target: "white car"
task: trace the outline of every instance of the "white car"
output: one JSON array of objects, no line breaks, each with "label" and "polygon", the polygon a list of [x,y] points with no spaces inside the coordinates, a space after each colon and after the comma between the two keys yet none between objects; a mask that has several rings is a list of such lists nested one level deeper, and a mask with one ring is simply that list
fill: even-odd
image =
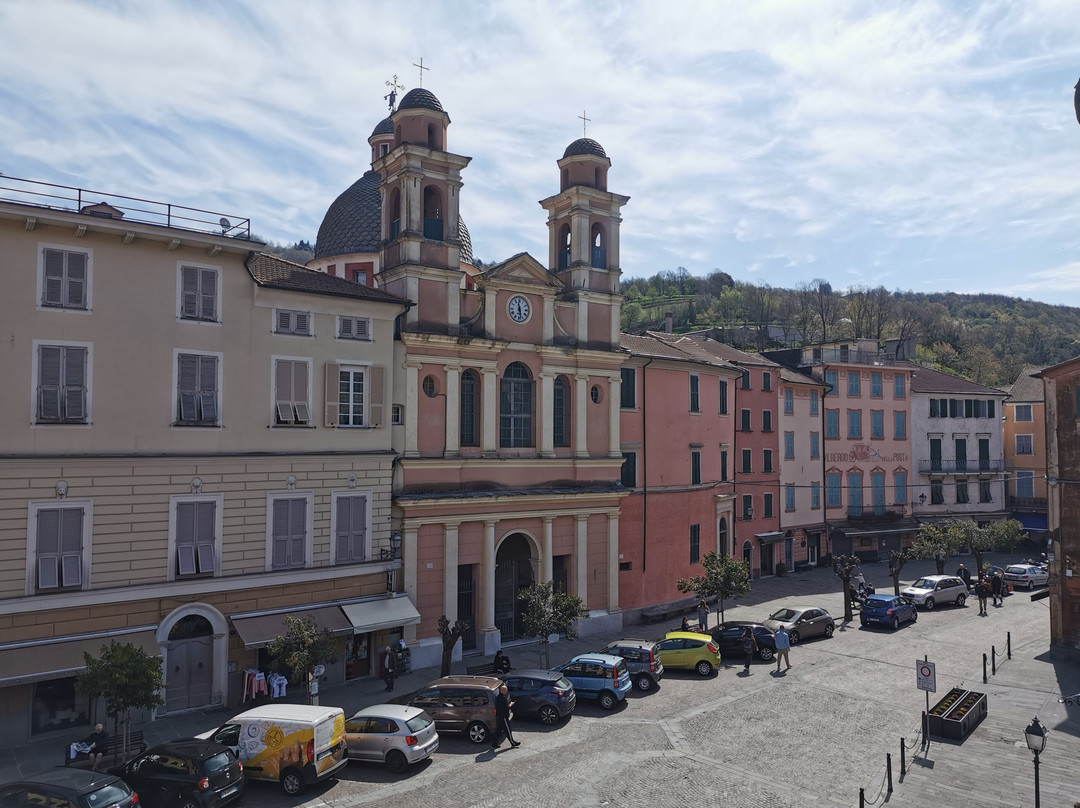
[{"label": "white car", "polygon": [[361,709],[345,721],[345,733],[348,758],[352,760],[385,763],[390,770],[396,773],[404,772],[410,765],[428,758],[439,748],[439,738],[433,719],[423,710],[417,707],[388,704],[379,704]]},{"label": "white car", "polygon": [[1005,581],[1012,584],[1014,588],[1025,588],[1030,590],[1047,585],[1049,574],[1037,565],[1020,564],[1022,565],[1009,565],[1006,569],[1003,577]]},{"label": "white car", "polygon": [[900,595],[912,601],[918,606],[928,611],[943,603],[954,603],[958,606],[964,606],[968,593],[967,585],[962,579],[954,575],[930,575],[921,577],[910,586],[902,590]]}]

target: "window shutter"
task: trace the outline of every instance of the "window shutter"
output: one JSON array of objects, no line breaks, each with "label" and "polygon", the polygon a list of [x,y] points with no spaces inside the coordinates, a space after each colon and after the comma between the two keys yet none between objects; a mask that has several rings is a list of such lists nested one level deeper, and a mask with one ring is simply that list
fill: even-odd
[{"label": "window shutter", "polygon": [[293,380],[293,367],[295,363],[289,360],[282,360],[278,359],[275,366],[275,402],[278,420],[283,423],[292,423],[294,419],[292,402]]},{"label": "window shutter", "polygon": [[178,359],[178,372],[177,381],[179,400],[179,420],[187,422],[195,421],[197,416],[196,407],[196,387],[198,356],[191,354],[179,354]]},{"label": "window shutter", "polygon": [[310,335],[310,315],[306,312],[295,312],[295,333],[303,335]]},{"label": "window shutter", "polygon": [[79,347],[69,347],[64,349],[64,417],[68,420],[84,420],[86,416],[86,387],[85,383],[86,369],[86,349]]},{"label": "window shutter", "polygon": [[292,321],[293,313],[285,310],[276,310],[277,320],[276,330],[279,332],[291,332],[293,329]]},{"label": "window shutter", "polygon": [[182,267],[182,303],[181,316],[185,318],[196,318],[198,314],[199,282],[199,272],[196,268],[188,267]]},{"label": "window shutter", "polygon": [[987,407],[987,417],[992,419],[996,417],[995,414],[995,401],[991,399],[986,401]]},{"label": "window shutter", "polygon": [[65,305],[75,308],[85,308],[86,271],[87,255],[83,253],[67,253],[67,279],[68,285]]},{"label": "window shutter", "polygon": [[271,566],[275,569],[281,569],[287,567],[288,557],[289,500],[278,499],[273,501],[272,550],[272,559]]},{"label": "window shutter", "polygon": [[82,508],[69,508],[61,511],[60,536],[63,582],[63,586],[74,586],[81,585],[82,553],[82,532],[83,512]]},{"label": "window shutter", "polygon": [[337,563],[348,563],[352,561],[350,537],[351,533],[351,527],[352,497],[343,496],[338,498],[336,520],[337,524],[335,553]]},{"label": "window shutter", "polygon": [[295,499],[290,501],[289,531],[290,529],[289,565],[295,567],[303,567],[305,562],[306,518],[306,501],[302,499]]},{"label": "window shutter", "polygon": [[183,575],[188,575],[196,573],[195,560],[195,527],[197,503],[191,502],[183,502],[177,504],[176,519],[176,541],[178,557],[178,574]]},{"label": "window shutter", "polygon": [[306,362],[294,361],[292,369],[292,402],[296,409],[296,420],[300,423],[308,423],[310,419],[310,414],[307,403],[308,399],[308,366]]},{"label": "window shutter", "polygon": [[340,366],[336,363],[327,363],[325,367],[325,425],[329,427],[336,427],[339,422],[339,410]]},{"label": "window shutter", "polygon": [[51,589],[59,586],[60,526],[60,510],[40,510],[37,514],[37,554],[38,576],[37,589]]},{"label": "window shutter", "polygon": [[353,338],[353,319],[348,317],[339,317],[339,337],[348,338]]},{"label": "window shutter", "polygon": [[39,419],[44,420],[59,421],[61,412],[60,403],[61,372],[62,362],[62,348],[54,346],[41,346],[39,357]]},{"label": "window shutter", "polygon": [[43,304],[49,306],[63,306],[64,251],[45,249],[44,254],[44,277]]},{"label": "window shutter", "polygon": [[215,561],[214,544],[202,542],[197,545],[199,571],[203,573],[213,573],[216,569]]},{"label": "window shutter", "polygon": [[213,270],[201,270],[201,282],[200,295],[201,305],[200,318],[213,321],[217,319],[217,272]]},{"label": "window shutter", "polygon": [[370,403],[369,409],[370,419],[370,426],[377,427],[382,425],[384,414],[384,401],[385,369],[381,366],[371,366],[367,375],[370,381],[369,387]]},{"label": "window shutter", "polygon": [[178,571],[180,575],[193,575],[197,572],[196,563],[196,549],[194,544],[184,544],[177,547],[178,557]]},{"label": "window shutter", "polygon": [[201,407],[200,420],[213,423],[217,422],[218,416],[217,369],[217,357],[209,356],[198,356],[199,374],[200,408]]}]

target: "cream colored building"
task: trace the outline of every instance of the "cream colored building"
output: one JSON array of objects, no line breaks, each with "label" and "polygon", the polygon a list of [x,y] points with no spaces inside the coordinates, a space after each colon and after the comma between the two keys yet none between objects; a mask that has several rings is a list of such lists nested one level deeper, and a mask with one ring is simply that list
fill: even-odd
[{"label": "cream colored building", "polygon": [[255,252],[245,227],[216,216],[204,228],[198,212],[112,197],[109,203],[83,204],[86,192],[26,184],[19,202],[0,202],[0,306],[3,433],[0,442],[0,714],[12,737],[71,736],[102,714],[74,693],[74,676],[83,666],[83,650],[96,654],[108,639],[135,643],[164,659],[166,712],[239,703],[243,669],[266,665],[259,649],[282,629],[284,612],[310,616],[341,638],[341,661],[326,671],[327,683],[374,672],[375,652],[420,617],[402,590],[401,562],[391,548],[391,408],[394,320],[409,307],[404,299]]}]

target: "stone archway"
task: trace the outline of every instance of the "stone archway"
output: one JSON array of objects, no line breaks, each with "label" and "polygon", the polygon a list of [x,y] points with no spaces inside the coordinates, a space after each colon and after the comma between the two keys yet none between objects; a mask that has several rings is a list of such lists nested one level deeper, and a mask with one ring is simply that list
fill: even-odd
[{"label": "stone archway", "polygon": [[227,685],[227,646],[228,630],[225,618],[214,608],[206,604],[196,603],[179,607],[163,620],[157,629],[157,639],[162,652],[165,681],[165,704],[160,712],[169,713],[223,704]]},{"label": "stone archway", "polygon": [[745,561],[747,562],[748,574],[752,579],[754,570],[753,559],[753,547],[751,542],[748,540],[743,543],[742,554]]},{"label": "stone archway", "polygon": [[500,544],[496,553],[495,580],[495,625],[500,630],[502,642],[524,637],[522,605],[518,597],[519,591],[536,583],[535,567],[537,559],[532,542],[527,535],[519,532],[510,534]]}]

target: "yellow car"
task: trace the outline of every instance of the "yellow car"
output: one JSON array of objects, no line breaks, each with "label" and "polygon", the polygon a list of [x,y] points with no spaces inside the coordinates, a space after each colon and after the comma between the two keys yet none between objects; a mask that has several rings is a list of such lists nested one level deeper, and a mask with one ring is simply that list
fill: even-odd
[{"label": "yellow car", "polygon": [[720,660],[719,648],[710,635],[692,632],[674,631],[666,634],[663,639],[657,641],[657,646],[662,663],[665,668],[695,670],[700,676],[708,676],[719,666]]}]

